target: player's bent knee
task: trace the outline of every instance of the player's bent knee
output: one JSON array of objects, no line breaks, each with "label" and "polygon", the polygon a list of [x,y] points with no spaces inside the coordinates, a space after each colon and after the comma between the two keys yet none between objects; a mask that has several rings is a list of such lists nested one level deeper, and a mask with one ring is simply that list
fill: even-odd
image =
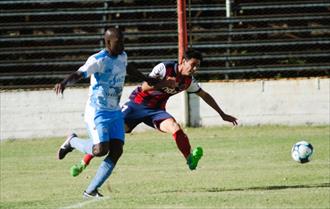
[{"label": "player's bent knee", "polygon": [[109,152],[109,148],[108,143],[100,143],[93,146],[93,155],[99,157],[104,156]]},{"label": "player's bent knee", "polygon": [[105,156],[108,152],[102,149],[94,148],[93,151],[93,155],[99,157]]},{"label": "player's bent knee", "polygon": [[181,129],[181,126],[176,122],[174,122],[172,128],[173,128],[173,132],[175,132]]},{"label": "player's bent knee", "polygon": [[176,122],[174,118],[169,118],[165,120],[160,123],[159,128],[161,131],[169,133],[173,133],[172,134],[176,132],[181,129],[180,125]]},{"label": "player's bent knee", "polygon": [[121,156],[123,152],[123,145],[124,145],[122,141],[117,139],[115,140],[111,140],[110,142],[109,155],[113,162],[114,163],[116,164],[119,159]]},{"label": "player's bent knee", "polygon": [[109,155],[114,164],[116,164],[119,159],[121,156],[123,152],[123,150],[114,150],[116,151],[109,152]]}]

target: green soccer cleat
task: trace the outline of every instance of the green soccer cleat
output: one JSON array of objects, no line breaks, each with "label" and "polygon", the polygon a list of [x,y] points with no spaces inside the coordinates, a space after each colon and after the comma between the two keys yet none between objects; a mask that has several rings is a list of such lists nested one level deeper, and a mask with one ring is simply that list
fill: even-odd
[{"label": "green soccer cleat", "polygon": [[187,160],[187,164],[188,164],[190,170],[195,170],[197,166],[199,161],[203,155],[203,149],[200,147],[198,147],[194,149],[192,153],[188,156]]},{"label": "green soccer cleat", "polygon": [[73,165],[70,170],[71,175],[74,177],[78,176],[87,166],[87,165],[82,163],[81,161],[80,163]]}]

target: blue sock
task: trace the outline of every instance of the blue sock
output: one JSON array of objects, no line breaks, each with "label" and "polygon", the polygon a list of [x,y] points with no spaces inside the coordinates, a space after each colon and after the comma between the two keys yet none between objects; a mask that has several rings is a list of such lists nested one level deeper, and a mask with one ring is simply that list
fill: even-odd
[{"label": "blue sock", "polygon": [[106,180],[111,174],[113,169],[115,166],[111,160],[109,156],[107,156],[102,162],[99,167],[97,171],[95,176],[86,190],[87,193],[91,193],[100,187]]},{"label": "blue sock", "polygon": [[81,139],[77,137],[73,137],[70,141],[70,145],[74,148],[82,152],[83,153],[88,154],[92,154],[92,150],[93,144],[92,140],[87,140]]}]

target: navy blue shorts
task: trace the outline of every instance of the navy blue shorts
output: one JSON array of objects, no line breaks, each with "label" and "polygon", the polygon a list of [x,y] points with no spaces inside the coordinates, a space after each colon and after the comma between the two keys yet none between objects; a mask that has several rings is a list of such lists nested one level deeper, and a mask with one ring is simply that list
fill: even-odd
[{"label": "navy blue shorts", "polygon": [[149,126],[153,128],[159,129],[159,124],[163,121],[169,118],[173,118],[174,119],[172,115],[171,115],[163,109],[157,108],[150,108],[144,105],[140,105],[135,103],[131,101],[125,103],[122,107],[122,111],[125,123],[129,130],[128,132],[132,131],[137,125],[143,122],[144,123]]}]

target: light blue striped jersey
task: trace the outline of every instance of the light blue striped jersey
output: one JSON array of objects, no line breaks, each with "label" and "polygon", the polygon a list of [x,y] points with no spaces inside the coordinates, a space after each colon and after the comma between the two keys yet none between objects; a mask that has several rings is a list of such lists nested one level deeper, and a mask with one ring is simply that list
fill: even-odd
[{"label": "light blue striped jersey", "polygon": [[89,57],[85,64],[78,69],[78,71],[82,72],[84,78],[90,77],[89,97],[88,104],[93,107],[97,110],[119,110],[120,108],[119,103],[125,81],[127,61],[127,54],[124,52],[117,56],[113,56],[105,49]]}]

